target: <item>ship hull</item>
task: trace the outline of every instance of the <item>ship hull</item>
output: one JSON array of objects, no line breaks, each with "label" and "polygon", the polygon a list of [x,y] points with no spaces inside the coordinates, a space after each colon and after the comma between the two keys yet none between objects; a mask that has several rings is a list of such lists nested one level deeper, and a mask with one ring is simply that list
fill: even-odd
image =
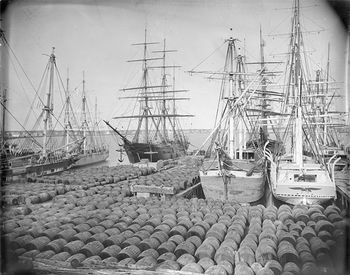
[{"label": "ship hull", "polygon": [[[227,199],[230,201],[234,201],[238,203],[251,203],[255,202],[259,200],[263,197],[265,188],[264,175],[262,172],[254,172],[251,176],[247,176],[247,173],[244,171],[238,171],[232,170],[227,172]],[[213,199],[225,200],[225,191],[224,178],[219,168],[214,170],[209,170],[205,172],[200,171],[200,175],[202,187],[205,197]]]},{"label": "ship hull", "polygon": [[49,175],[61,172],[70,169],[75,162],[77,161],[77,157],[69,157],[67,158],[63,158],[59,160],[52,162],[43,163],[37,164],[31,164],[28,159],[23,159],[20,164],[18,161],[15,165],[11,165],[6,173],[8,177],[9,176],[40,176]]},{"label": "ship hull", "polygon": [[336,188],[327,171],[323,169],[317,164],[304,164],[303,169],[303,177],[300,177],[300,169],[292,163],[283,163],[279,165],[278,170],[275,163],[271,163],[270,179],[272,192],[275,198],[283,202],[293,205],[302,205],[321,204],[336,198]]},{"label": "ship hull", "polygon": [[81,167],[90,165],[95,164],[106,161],[109,156],[109,153],[105,151],[104,152],[100,152],[85,154],[80,155],[78,161],[74,163],[73,167]]},{"label": "ship hull", "polygon": [[127,154],[130,163],[135,163],[139,162],[143,159],[147,159],[151,162],[156,162],[160,160],[174,159],[185,155],[185,150],[180,146],[176,144],[158,144],[136,143],[130,143],[128,144],[124,144],[124,148]]}]

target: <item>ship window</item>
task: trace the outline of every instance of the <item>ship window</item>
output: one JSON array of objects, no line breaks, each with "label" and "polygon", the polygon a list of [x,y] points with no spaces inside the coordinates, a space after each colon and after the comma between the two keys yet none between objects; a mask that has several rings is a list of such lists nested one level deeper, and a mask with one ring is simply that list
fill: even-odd
[{"label": "ship window", "polygon": [[294,174],[294,181],[297,182],[315,182],[316,180],[317,175],[304,175]]}]

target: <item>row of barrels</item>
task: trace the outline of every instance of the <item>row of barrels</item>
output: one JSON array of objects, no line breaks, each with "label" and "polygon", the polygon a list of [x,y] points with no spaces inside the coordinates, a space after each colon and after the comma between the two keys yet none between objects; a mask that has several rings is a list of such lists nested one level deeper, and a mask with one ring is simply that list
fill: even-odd
[{"label": "row of barrels", "polygon": [[65,171],[62,175],[56,176],[46,176],[39,178],[31,178],[30,182],[22,183],[11,183],[11,185],[7,185],[2,189],[3,194],[2,199],[4,205],[9,206],[27,204],[33,204],[42,203],[53,199],[55,196],[64,194],[72,190],[82,189],[86,190],[101,185],[116,183],[126,180],[128,177],[143,176],[156,172],[151,168],[140,168],[129,165],[120,165],[122,166],[110,167],[105,166],[103,167],[88,168],[79,170]]},{"label": "row of barrels", "polygon": [[[9,247],[18,255],[39,259],[43,258],[68,262],[73,266],[95,264],[135,265],[139,267],[149,266],[155,269],[170,269],[212,274],[281,274],[289,272],[293,274],[320,274],[320,266],[330,269],[335,267],[333,255],[337,255],[338,244],[344,236],[344,224],[338,208],[334,206],[323,208],[319,206],[291,208],[287,206],[275,207],[254,206],[244,207],[237,204],[210,200],[172,198],[163,202],[155,198],[113,197],[106,194],[105,185],[95,193],[87,196],[86,204],[63,203],[64,197],[60,198],[51,206],[35,208],[29,215],[13,217],[5,222],[4,231]],[[102,202],[106,202],[103,207],[95,207]]]},{"label": "row of barrels", "polygon": [[102,184],[122,181],[127,179],[129,177],[136,177],[144,175],[148,175],[154,173],[155,169],[151,167],[138,167],[131,165],[121,165],[112,167],[106,166],[88,168],[68,170],[59,175],[48,176],[35,179],[39,182],[62,183],[72,185],[85,185],[98,182]]},{"label": "row of barrels", "polygon": [[154,174],[151,174],[146,176],[142,176],[132,181],[132,185],[154,186],[161,187],[159,186],[166,187],[173,187],[176,194],[179,190],[184,190],[191,186],[195,183],[199,181],[199,173],[198,168],[194,167],[184,166],[176,166],[166,170],[162,170]]},{"label": "row of barrels", "polygon": [[2,196],[2,205],[6,207],[7,206],[13,206],[27,204],[33,204],[45,202],[50,200],[57,195],[61,195],[72,190],[78,189],[77,187],[60,184],[54,185],[46,183],[13,183],[9,185],[4,186],[3,190],[4,194]]}]

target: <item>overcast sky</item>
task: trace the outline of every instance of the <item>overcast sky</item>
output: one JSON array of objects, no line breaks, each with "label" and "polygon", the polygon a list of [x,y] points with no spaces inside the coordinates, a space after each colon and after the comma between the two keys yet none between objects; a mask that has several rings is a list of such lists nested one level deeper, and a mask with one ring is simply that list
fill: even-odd
[{"label": "overcast sky", "polygon": [[[190,76],[187,72],[211,55],[199,68],[203,70],[218,70],[223,67],[226,48],[220,47],[229,35],[239,39],[246,46],[247,61],[257,61],[259,57],[259,26],[262,26],[265,43],[266,60],[286,60],[286,56],[281,54],[288,51],[288,38],[287,34],[290,30],[292,0],[227,0],[215,1],[211,0],[87,1],[11,1],[6,10],[2,24],[11,47],[34,86],[38,86],[48,58],[45,54],[50,54],[54,45],[57,63],[64,81],[69,67],[70,82],[72,90],[81,84],[83,70],[85,73],[87,94],[91,103],[97,100],[101,118],[112,121],[117,127],[126,127],[124,123],[113,121],[112,117],[128,113],[133,104],[127,101],[121,101],[118,97],[131,94],[122,93],[119,89],[139,84],[139,73],[140,64],[128,63],[129,59],[142,57],[142,49],[130,44],[143,42],[145,26],[148,31],[149,41],[161,43],[165,37],[168,48],[178,50],[169,57],[169,63],[183,66],[176,70],[176,86],[180,89],[188,89],[190,101],[181,102],[178,109],[180,113],[196,115],[194,118],[186,119],[182,122],[183,128],[212,128],[214,121],[215,111],[220,82],[210,81],[201,76]],[[306,45],[311,57],[310,72],[327,65],[327,43],[331,41],[331,74],[336,81],[344,82],[345,32],[338,18],[323,0],[302,0],[301,20],[305,31],[318,31],[304,34]],[[19,121],[24,121],[33,97],[34,91],[18,68],[16,73],[10,59],[8,68],[9,80],[5,85],[8,89],[8,107]],[[18,125],[10,120],[10,127],[19,129]],[[160,44],[154,46],[149,50],[161,50]],[[60,96],[55,95],[55,101],[60,102]],[[345,92],[342,84],[340,93]],[[79,110],[77,102],[75,108]]]}]

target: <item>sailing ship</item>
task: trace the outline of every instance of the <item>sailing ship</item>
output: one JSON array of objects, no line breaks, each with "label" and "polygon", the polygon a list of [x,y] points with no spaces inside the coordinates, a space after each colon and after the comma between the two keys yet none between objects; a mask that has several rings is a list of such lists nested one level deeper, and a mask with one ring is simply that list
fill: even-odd
[{"label": "sailing ship", "polygon": [[88,107],[86,92],[85,87],[86,84],[84,71],[83,73],[82,91],[81,104],[81,121],[79,129],[74,130],[72,126],[72,119],[70,115],[74,113],[71,105],[71,100],[69,92],[69,78],[67,77],[66,99],[65,122],[65,128],[66,144],[69,144],[70,137],[73,133],[75,139],[83,138],[83,143],[76,150],[78,160],[74,163],[74,167],[80,167],[95,164],[106,161],[109,156],[109,150],[104,141],[101,135],[101,132],[98,126],[97,113],[97,101],[95,104],[95,117],[94,122]]},{"label": "sailing ship", "polygon": [[[336,159],[335,155],[327,163],[319,147],[316,138],[315,128],[312,122],[312,115],[310,116],[312,106],[309,101],[311,92],[308,88],[308,84],[307,75],[302,63],[302,53],[305,52],[302,48],[304,44],[303,39],[300,22],[300,13],[299,0],[294,0],[293,9],[292,32],[290,38],[290,47],[288,65],[288,69],[286,73],[285,96],[282,106],[282,113],[287,114],[286,120],[282,116],[280,126],[284,129],[283,138],[286,147],[290,148],[291,152],[281,155],[272,154],[266,149],[265,154],[270,163],[270,187],[275,198],[286,203],[295,205],[302,204],[317,204],[336,198],[336,189],[334,179],[334,167]],[[306,147],[310,149],[308,154],[305,154]]]},{"label": "sailing ship", "polygon": [[[139,106],[139,113],[135,115],[118,116],[113,119],[129,119],[133,120],[137,119],[137,128],[132,139],[128,138],[127,134],[122,133],[108,122],[104,121],[122,140],[122,145],[128,157],[130,163],[137,163],[146,158],[151,162],[156,162],[160,160],[174,159],[186,155],[189,143],[184,134],[178,119],[182,117],[189,117],[193,115],[181,114],[177,113],[176,102],[182,100],[187,100],[190,98],[179,97],[175,96],[179,93],[188,92],[185,90],[175,89],[175,75],[173,75],[173,85],[170,84],[168,79],[169,69],[174,69],[179,66],[169,65],[166,62],[166,54],[175,51],[166,49],[166,41],[164,40],[163,50],[159,51],[154,51],[154,53],[161,53],[162,57],[148,57],[148,46],[154,44],[159,44],[156,42],[147,42],[147,30],[145,30],[145,39],[143,43],[132,44],[143,47],[143,58],[135,60],[129,60],[129,62],[142,62],[142,77],[141,86],[121,89],[125,92],[136,92],[137,96],[129,96],[121,97],[121,99],[136,99]],[[150,80],[150,69],[161,69],[161,81],[160,85],[151,85]],[[149,63],[156,60],[162,60],[162,65],[158,66],[149,66]]]},{"label": "sailing ship", "polygon": [[[236,45],[237,40],[231,37],[226,40],[227,48],[224,70],[221,72],[203,72],[213,75],[219,75],[221,82],[221,88],[216,122],[213,130],[205,143],[210,140],[211,141],[206,152],[200,172],[201,183],[205,197],[215,199],[235,201],[239,203],[252,203],[258,201],[264,195],[265,185],[265,166],[263,153],[263,149],[259,127],[252,123],[252,113],[247,110],[253,107],[251,98],[261,87],[261,75],[265,73],[262,69],[258,73],[250,74],[246,73],[245,57],[238,53]],[[204,73],[201,71],[190,71],[190,73]],[[248,82],[248,76],[254,78]]]},{"label": "sailing ship", "polygon": [[[54,105],[53,101],[54,81],[54,77],[57,72],[56,58],[53,47],[42,79],[47,81],[48,86],[46,90],[46,100],[44,101],[38,96],[39,101],[42,107],[41,113],[35,124],[38,125],[42,120],[43,124],[42,136],[41,134],[42,143],[29,131],[21,123],[20,125],[26,134],[19,138],[17,143],[11,141],[3,137],[2,144],[2,150],[6,157],[7,166],[0,172],[7,177],[22,175],[27,176],[39,176],[51,174],[63,171],[70,168],[78,160],[77,156],[74,152],[83,139],[77,140],[63,146],[58,146],[55,136],[56,132],[52,127],[54,118],[58,125],[58,119],[54,114],[53,110]],[[3,112],[3,121],[6,113],[13,115],[4,104],[6,98],[3,96],[2,104]],[[3,33],[1,31],[3,44],[9,46]],[[38,90],[44,89],[42,82]],[[2,132],[5,133],[5,127]]]}]

